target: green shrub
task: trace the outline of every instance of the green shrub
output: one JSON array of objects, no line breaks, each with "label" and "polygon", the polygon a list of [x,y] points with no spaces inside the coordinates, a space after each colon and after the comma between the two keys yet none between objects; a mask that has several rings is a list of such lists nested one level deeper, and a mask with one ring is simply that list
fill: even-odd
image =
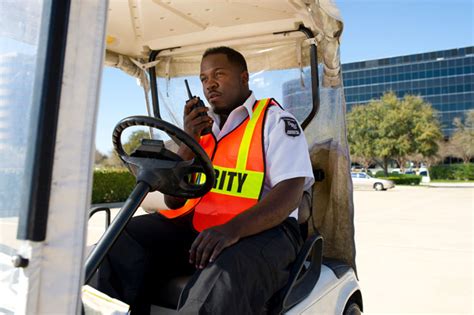
[{"label": "green shrub", "polygon": [[135,177],[126,170],[114,169],[99,169],[101,170],[94,170],[92,196],[92,203],[108,203],[125,201],[135,186]]},{"label": "green shrub", "polygon": [[398,174],[397,172],[396,176],[391,175],[387,177],[379,177],[379,178],[393,181],[396,185],[419,185],[422,179],[422,177],[417,175],[405,174]]},{"label": "green shrub", "polygon": [[430,168],[430,175],[431,179],[440,180],[474,180],[474,166],[473,162],[468,164],[462,164],[440,165],[434,166]]},{"label": "green shrub", "polygon": [[[397,172],[391,172],[390,174],[389,172],[389,177],[401,177],[406,176],[405,174],[401,174]],[[410,175],[409,173],[408,175]]]},{"label": "green shrub", "polygon": [[[374,177],[379,178],[386,177],[384,171],[377,171]],[[404,175],[397,172],[392,172],[388,174],[390,175],[388,176],[393,177],[397,177],[402,175]]]}]

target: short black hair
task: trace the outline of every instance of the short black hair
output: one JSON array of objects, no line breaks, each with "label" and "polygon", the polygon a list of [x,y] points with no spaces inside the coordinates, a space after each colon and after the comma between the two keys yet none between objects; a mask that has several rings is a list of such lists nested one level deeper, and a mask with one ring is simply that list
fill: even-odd
[{"label": "short black hair", "polygon": [[202,57],[203,58],[204,58],[210,55],[221,54],[222,54],[226,55],[229,62],[237,66],[242,70],[240,71],[248,71],[247,66],[246,60],[245,59],[241,53],[229,47],[223,46],[218,46],[220,47],[215,47],[209,48],[205,51]]}]

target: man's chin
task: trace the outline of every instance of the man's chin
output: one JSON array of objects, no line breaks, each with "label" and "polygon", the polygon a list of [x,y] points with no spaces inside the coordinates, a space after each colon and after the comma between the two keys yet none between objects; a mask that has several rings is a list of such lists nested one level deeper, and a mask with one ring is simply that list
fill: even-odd
[{"label": "man's chin", "polygon": [[212,100],[214,101],[209,101],[210,104],[214,113],[218,114],[222,114],[226,112],[226,106],[222,103],[216,100]]}]

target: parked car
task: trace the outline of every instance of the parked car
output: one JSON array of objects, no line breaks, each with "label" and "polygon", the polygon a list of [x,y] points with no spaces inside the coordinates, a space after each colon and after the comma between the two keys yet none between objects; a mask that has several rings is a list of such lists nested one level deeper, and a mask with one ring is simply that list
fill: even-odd
[{"label": "parked car", "polygon": [[394,183],[391,181],[372,177],[366,173],[364,172],[358,172],[356,173],[352,172],[351,175],[353,183],[354,188],[372,188],[378,191],[390,189],[395,187]]}]

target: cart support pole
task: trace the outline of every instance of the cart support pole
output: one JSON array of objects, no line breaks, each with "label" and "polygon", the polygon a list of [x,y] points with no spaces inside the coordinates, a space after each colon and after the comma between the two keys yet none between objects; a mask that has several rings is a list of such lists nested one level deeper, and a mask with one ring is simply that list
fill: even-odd
[{"label": "cart support pole", "polygon": [[[155,118],[157,118],[161,119],[161,116],[159,106],[158,90],[157,83],[156,74],[156,70],[155,66],[148,69],[150,82],[150,86],[152,102],[153,114]],[[161,50],[155,50],[150,53],[149,59],[149,63],[155,61],[160,51]]]},{"label": "cart support pole", "polygon": [[86,261],[85,268],[85,283],[87,284],[106,255],[126,226],[129,221],[136,211],[150,190],[150,186],[143,182],[138,182],[134,189],[115,218],[110,226],[101,238]]},{"label": "cart support pole", "polygon": [[[311,77],[312,101],[313,105],[312,109],[310,113],[306,119],[301,123],[303,130],[310,123],[319,110],[320,106],[319,76],[319,74],[317,48],[316,44],[310,44],[310,55]],[[307,38],[314,38],[314,33],[309,29],[300,24],[299,31],[305,34]]]}]

